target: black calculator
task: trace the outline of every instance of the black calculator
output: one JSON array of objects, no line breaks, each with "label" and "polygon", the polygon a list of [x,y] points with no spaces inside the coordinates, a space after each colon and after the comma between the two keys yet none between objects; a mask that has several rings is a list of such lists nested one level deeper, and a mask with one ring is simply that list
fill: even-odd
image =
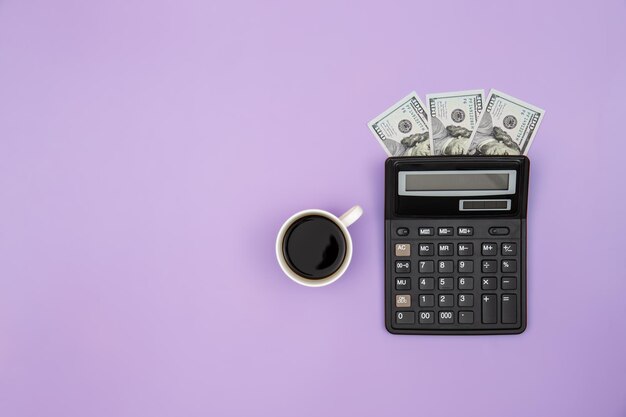
[{"label": "black calculator", "polygon": [[523,332],[526,327],[526,222],[529,168],[529,159],[524,156],[497,157],[388,157],[385,168],[385,302],[386,328],[393,334],[514,334]]}]

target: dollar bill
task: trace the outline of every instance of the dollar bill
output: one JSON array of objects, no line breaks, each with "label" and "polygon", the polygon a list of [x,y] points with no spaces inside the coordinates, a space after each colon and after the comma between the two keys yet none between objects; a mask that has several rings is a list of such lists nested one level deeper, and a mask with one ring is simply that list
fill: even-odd
[{"label": "dollar bill", "polygon": [[383,148],[389,156],[418,156],[431,155],[428,128],[427,114],[423,105],[416,93],[412,92],[368,123],[368,126]]},{"label": "dollar bill", "polygon": [[545,111],[501,92],[492,89],[487,99],[485,109],[476,127],[473,132],[466,152],[471,155],[512,155],[527,154],[545,113]]},{"label": "dollar bill", "polygon": [[434,94],[430,94],[426,96],[428,112],[431,149],[433,155],[455,155],[464,154],[469,144],[471,134],[477,124],[483,106],[484,90],[470,90],[464,91]]}]

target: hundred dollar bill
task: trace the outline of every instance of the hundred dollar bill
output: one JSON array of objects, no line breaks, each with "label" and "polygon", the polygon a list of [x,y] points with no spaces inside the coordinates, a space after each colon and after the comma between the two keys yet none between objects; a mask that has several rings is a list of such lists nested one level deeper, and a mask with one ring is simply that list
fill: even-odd
[{"label": "hundred dollar bill", "polygon": [[457,155],[465,153],[469,142],[470,136],[476,125],[483,106],[484,90],[469,90],[464,91],[434,94],[427,95],[426,99],[429,112],[429,129],[432,155]]},{"label": "hundred dollar bill", "polygon": [[469,155],[512,155],[527,154],[545,113],[545,111],[501,92],[492,89],[487,99],[485,109],[476,128],[473,132],[467,150]]},{"label": "hundred dollar bill", "polygon": [[369,122],[368,126],[383,148],[389,156],[416,156],[431,155],[430,144],[428,138],[428,124],[425,108],[416,93],[412,92],[380,115]]}]

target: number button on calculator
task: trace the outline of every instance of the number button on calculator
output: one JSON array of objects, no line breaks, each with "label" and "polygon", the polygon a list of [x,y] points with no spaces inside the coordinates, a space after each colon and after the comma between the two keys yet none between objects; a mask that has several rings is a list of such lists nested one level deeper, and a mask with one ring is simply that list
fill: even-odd
[{"label": "number button on calculator", "polygon": [[461,273],[472,273],[474,269],[473,266],[473,261],[471,260],[459,260],[458,263],[458,272]]},{"label": "number button on calculator", "polygon": [[419,312],[419,320],[420,324],[433,324],[434,322],[434,312],[430,311],[423,311]]},{"label": "number button on calculator", "polygon": [[434,307],[435,304],[434,299],[434,295],[432,294],[424,294],[426,295],[421,295],[419,298],[419,306],[422,307]]},{"label": "number button on calculator", "polygon": [[453,288],[453,278],[440,278],[439,280],[439,284],[438,286],[439,290],[452,290]]},{"label": "number button on calculator", "polygon": [[438,272],[441,273],[449,273],[453,272],[454,268],[454,262],[450,260],[447,260],[443,261],[439,261],[438,264]]},{"label": "number button on calculator", "polygon": [[401,312],[397,312],[396,315],[396,323],[399,324],[414,324],[415,322],[415,313],[411,311],[403,311]]},{"label": "number button on calculator", "polygon": [[434,282],[434,278],[430,277],[424,277],[419,279],[419,289],[428,291],[429,290],[434,290],[435,287]]},{"label": "number button on calculator", "polygon": [[430,260],[431,261],[420,261],[419,264],[419,272],[422,273],[433,273],[434,271],[434,261]]},{"label": "number button on calculator", "polygon": [[458,289],[461,290],[473,290],[474,286],[474,279],[471,277],[460,277],[458,280]]},{"label": "number button on calculator", "polygon": [[439,323],[442,324],[450,324],[454,323],[454,313],[451,311],[440,311],[439,314]]},{"label": "number button on calculator", "polygon": [[473,301],[473,294],[459,294],[458,299],[458,306],[461,307],[473,307],[474,302]]},{"label": "number button on calculator", "polygon": [[452,307],[454,304],[453,299],[453,295],[451,294],[443,294],[439,295],[439,307]]}]

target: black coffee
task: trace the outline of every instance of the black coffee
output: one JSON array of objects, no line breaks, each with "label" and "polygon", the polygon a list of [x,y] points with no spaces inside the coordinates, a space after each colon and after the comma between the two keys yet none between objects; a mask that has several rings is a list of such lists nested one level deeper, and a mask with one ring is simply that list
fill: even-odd
[{"label": "black coffee", "polygon": [[346,252],[346,240],[341,230],[334,222],[323,216],[311,215],[302,218],[293,223],[288,229],[283,240],[283,251],[288,265],[301,276],[311,279],[320,279],[328,277],[338,270],[344,260]]}]

